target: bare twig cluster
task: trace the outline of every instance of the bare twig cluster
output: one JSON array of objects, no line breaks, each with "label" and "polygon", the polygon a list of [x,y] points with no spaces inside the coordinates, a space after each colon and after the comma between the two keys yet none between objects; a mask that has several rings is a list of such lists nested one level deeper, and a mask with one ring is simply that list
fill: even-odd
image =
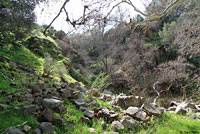
[{"label": "bare twig cluster", "polygon": [[[67,18],[66,21],[74,27],[77,25],[83,25],[87,22],[85,21],[93,20],[93,22],[101,21],[105,23],[107,23],[107,21],[109,21],[109,18],[112,13],[116,7],[120,6],[122,4],[127,4],[133,8],[134,10],[135,11],[140,14],[146,18],[143,22],[138,22],[136,23],[143,24],[144,24],[148,22],[157,21],[161,18],[166,14],[182,0],[174,0],[173,2],[166,6],[166,8],[161,12],[157,14],[154,14],[150,15],[144,12],[137,8],[131,0],[122,0],[117,3],[115,1],[109,0],[111,1],[105,0],[103,1],[99,0],[95,0],[91,2],[87,2],[89,3],[86,5],[84,5],[84,9],[82,17],[81,17],[78,19],[73,21],[71,20],[65,7],[66,5],[70,0],[66,0],[61,7],[59,12],[51,22],[46,28],[44,31],[44,35],[45,34],[47,30],[52,24],[60,15],[63,10],[64,10],[65,13]],[[105,15],[101,13],[105,8],[110,9]],[[131,25],[135,24],[135,21],[128,23]],[[115,3],[117,4],[114,5],[112,4]],[[113,20],[111,19],[110,19],[111,22]],[[100,17],[97,16],[101,15],[100,16]],[[145,6],[147,6],[146,4]],[[86,12],[87,10],[87,14]]]}]

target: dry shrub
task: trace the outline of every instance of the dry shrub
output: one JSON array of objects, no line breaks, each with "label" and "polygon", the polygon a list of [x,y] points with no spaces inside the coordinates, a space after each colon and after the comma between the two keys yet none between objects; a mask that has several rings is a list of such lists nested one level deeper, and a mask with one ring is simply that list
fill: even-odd
[{"label": "dry shrub", "polygon": [[188,63],[186,59],[182,57],[178,57],[178,59],[173,61],[170,61],[166,63],[160,64],[158,68],[159,72],[158,70],[159,79],[158,79],[160,90],[165,90],[167,92],[173,94],[182,92],[181,91],[182,87],[187,85],[190,79],[190,75],[192,74],[192,70],[190,69],[194,68],[194,66]]}]

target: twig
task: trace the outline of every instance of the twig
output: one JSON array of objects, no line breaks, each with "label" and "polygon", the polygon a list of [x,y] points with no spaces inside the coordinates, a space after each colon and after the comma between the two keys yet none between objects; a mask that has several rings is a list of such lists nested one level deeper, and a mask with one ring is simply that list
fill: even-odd
[{"label": "twig", "polygon": [[25,125],[26,123],[27,125],[27,121],[26,121],[21,124],[15,126],[18,127]]}]

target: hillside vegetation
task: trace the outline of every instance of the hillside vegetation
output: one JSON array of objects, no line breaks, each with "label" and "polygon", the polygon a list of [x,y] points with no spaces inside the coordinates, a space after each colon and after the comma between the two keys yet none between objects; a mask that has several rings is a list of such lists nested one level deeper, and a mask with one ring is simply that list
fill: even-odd
[{"label": "hillside vegetation", "polygon": [[[48,2],[41,0],[32,2],[28,1],[9,1],[3,0],[0,4],[0,19],[3,20],[0,24],[0,55],[0,133],[5,134],[200,134],[200,128],[200,29],[199,0],[184,0],[180,2],[157,22],[137,23],[135,22],[143,22],[144,18],[139,15],[129,23],[121,21],[112,28],[105,32],[103,27],[99,24],[100,28],[94,27],[86,32],[78,34],[74,33],[66,35],[63,31],[58,31],[51,27],[47,30],[45,36],[43,32],[47,26],[40,26],[34,23],[34,9],[38,2]],[[153,14],[159,11],[161,4],[155,2],[147,7],[147,13]],[[16,21],[11,17],[16,17]]]}]

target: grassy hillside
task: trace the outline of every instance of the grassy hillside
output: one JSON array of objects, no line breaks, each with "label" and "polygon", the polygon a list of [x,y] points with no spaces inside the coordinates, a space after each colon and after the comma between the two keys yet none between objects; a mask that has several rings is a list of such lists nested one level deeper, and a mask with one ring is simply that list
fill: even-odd
[{"label": "grassy hillside", "polygon": [[[62,84],[61,76],[66,80],[68,84],[79,82],[82,86],[84,84],[73,78],[74,76],[80,78],[77,80],[83,80],[82,75],[75,71],[71,65],[70,60],[65,57],[62,57],[61,50],[52,38],[43,36],[35,36],[27,38],[23,41],[16,44],[7,44],[1,47],[0,52],[0,74],[0,104],[7,104],[9,108],[0,111],[0,122],[5,122],[0,125],[0,134],[6,129],[12,126],[14,126],[22,130],[24,124],[31,126],[32,130],[38,127],[39,123],[34,117],[22,114],[20,107],[32,104],[31,103],[23,99],[30,87],[40,84],[49,89],[53,91],[57,90],[56,89],[56,85]],[[185,115],[169,114],[164,114],[163,116],[157,117],[152,118],[150,122],[146,123],[140,123],[142,124],[140,128],[136,133],[135,130],[128,130],[128,129],[117,131],[121,134],[129,133],[130,134],[134,133],[143,134],[147,133],[151,134],[165,134],[200,133],[200,122]],[[55,117],[60,117],[66,120],[65,126],[55,125],[55,133],[60,134],[68,133],[73,134],[88,134],[92,133],[101,134],[105,132],[112,132],[111,125],[106,123],[107,127],[101,124],[103,119],[98,119],[94,118],[90,125],[82,122],[81,118],[84,113],[78,109],[75,105],[68,101],[64,102],[64,106],[67,110],[66,114],[62,115],[58,113],[55,113]],[[115,110],[109,102],[100,100],[96,98],[97,105],[88,107],[91,111],[95,107],[106,107],[112,110]],[[86,95],[85,98],[87,101],[91,96]],[[23,69],[22,66],[27,67],[29,71]],[[115,113],[121,113],[124,111],[120,110]],[[91,128],[94,128],[95,133],[91,131]],[[9,99],[9,96],[12,96],[12,99]],[[69,72],[73,73],[72,77]],[[33,132],[28,132],[26,133],[30,134]],[[89,82],[86,80],[82,82]],[[39,46],[37,43],[39,40]],[[9,60],[5,60],[5,58]]]}]

